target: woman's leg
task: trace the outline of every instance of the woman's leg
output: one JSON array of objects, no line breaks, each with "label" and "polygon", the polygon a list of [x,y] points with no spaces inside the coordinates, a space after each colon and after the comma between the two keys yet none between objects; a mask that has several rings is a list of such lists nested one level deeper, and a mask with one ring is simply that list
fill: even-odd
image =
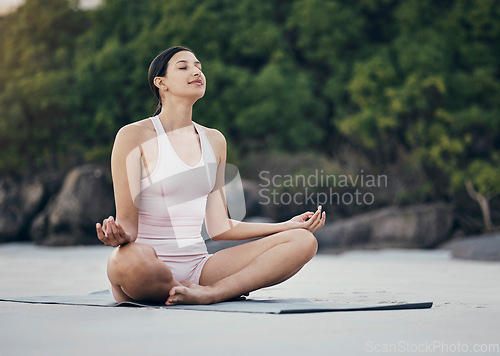
[{"label": "woman's leg", "polygon": [[112,253],[108,261],[107,269],[108,277],[111,283],[113,294],[117,302],[128,301],[139,301],[164,303],[166,300],[172,287],[182,285],[174,279],[171,271],[165,263],[158,259],[156,252],[152,247],[144,244],[132,242],[116,248]]},{"label": "woman's leg", "polygon": [[314,236],[310,231],[303,229],[294,229],[275,234],[253,241],[217,252],[206,263],[203,268],[200,279],[200,285],[192,284],[188,286],[177,286],[171,290],[167,305],[179,303],[200,304],[214,303],[232,298],[251,291],[283,282],[299,271],[315,254],[317,250],[317,242]]}]

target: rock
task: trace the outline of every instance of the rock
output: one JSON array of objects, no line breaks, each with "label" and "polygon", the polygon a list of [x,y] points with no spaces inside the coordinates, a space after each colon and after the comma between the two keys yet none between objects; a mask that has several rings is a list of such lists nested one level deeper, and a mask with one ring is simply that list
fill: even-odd
[{"label": "rock", "polygon": [[48,229],[48,224],[47,211],[42,211],[34,218],[32,222],[29,230],[29,234],[31,238],[32,241],[39,242],[43,241],[46,236]]},{"label": "rock", "polygon": [[325,248],[344,249],[352,247],[375,248],[385,248],[389,247],[402,248],[427,248],[434,247],[445,240],[450,236],[453,223],[453,213],[451,205],[440,202],[439,203],[415,205],[406,207],[393,207],[385,208],[328,224],[321,229],[315,232],[320,249]]},{"label": "rock", "polygon": [[7,177],[0,177],[0,242],[27,240],[29,239],[28,229],[34,216],[39,212],[47,198],[48,190],[44,185],[43,177],[25,178]]},{"label": "rock", "polygon": [[[260,203],[259,215],[269,216],[278,221],[282,221],[309,210],[313,211],[321,204],[329,217],[339,217],[346,218],[374,211],[388,206],[408,204],[423,199],[418,189],[428,180],[419,168],[414,165],[412,156],[405,156],[400,160],[381,169],[380,165],[373,162],[348,145],[341,144],[336,148],[334,157],[328,157],[320,153],[305,152],[301,153],[269,152],[261,152],[249,154],[242,163],[241,174],[246,179],[257,183],[260,193],[257,199]],[[285,185],[281,184],[290,176],[294,178],[304,177],[303,181],[297,180]],[[328,203],[320,202],[324,197],[328,197]],[[349,177],[346,184],[342,177]],[[356,203],[350,202],[354,196]],[[304,199],[305,195],[312,199]]]},{"label": "rock", "polygon": [[21,188],[20,189],[20,184],[16,183],[11,177],[2,177],[0,180],[0,242],[13,241],[17,239],[23,225],[24,215],[21,206],[19,197]]},{"label": "rock", "polygon": [[101,166],[93,164],[88,164],[74,169],[67,175],[60,191],[48,205],[35,219],[30,230],[33,240],[39,244],[48,245],[67,245],[100,243],[95,234],[95,223],[110,215],[114,215],[114,201],[112,185],[109,170]]},{"label": "rock", "polygon": [[244,193],[246,210],[246,217],[253,217],[258,216],[262,213],[262,209],[259,200],[259,187],[257,183],[248,180],[242,179],[242,184]]},{"label": "rock", "polygon": [[500,233],[483,236],[479,236],[469,237],[443,246],[443,248],[451,250],[453,258],[456,258],[473,260],[492,261],[500,261]]}]

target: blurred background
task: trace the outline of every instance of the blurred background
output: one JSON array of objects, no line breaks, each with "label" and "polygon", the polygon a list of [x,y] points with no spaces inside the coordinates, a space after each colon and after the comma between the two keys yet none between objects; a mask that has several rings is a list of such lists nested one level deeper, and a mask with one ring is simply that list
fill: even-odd
[{"label": "blurred background", "polygon": [[322,205],[327,214],[327,225],[316,233],[322,250],[340,251],[352,248],[437,248],[448,242],[484,234],[497,240],[500,223],[500,8],[498,0],[361,0],[357,1],[339,0],[238,0],[109,0],[97,1],[37,0],[0,1],[0,242],[27,241],[48,245],[98,244],[94,224],[115,212],[109,165],[109,159],[116,131],[126,124],[149,117],[154,113],[155,102],[147,84],[147,69],[154,56],[174,44],[190,47],[202,62],[207,81],[207,95],[195,104],[193,121],[222,131],[228,142],[228,161],[239,168],[245,189],[247,221],[280,221],[316,207],[316,201],[265,203],[261,171],[275,177],[322,174],[340,177],[387,177],[387,184],[367,186],[358,179],[344,185],[305,186],[297,184],[280,184],[270,188],[282,197],[303,192],[305,188],[314,193],[371,194],[374,202],[359,204],[336,200]]}]

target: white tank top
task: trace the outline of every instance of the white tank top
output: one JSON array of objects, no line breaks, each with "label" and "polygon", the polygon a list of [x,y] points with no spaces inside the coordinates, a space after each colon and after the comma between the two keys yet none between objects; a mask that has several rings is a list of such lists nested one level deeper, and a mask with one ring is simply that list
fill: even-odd
[{"label": "white tank top", "polygon": [[190,166],[183,162],[174,150],[165,132],[158,115],[151,118],[157,134],[158,158],[155,168],[148,177],[141,179],[141,188],[137,242],[149,244],[155,248],[159,258],[166,262],[188,258],[207,254],[207,249],[201,234],[206,209],[207,197],[214,187],[217,169],[217,161],[213,150],[203,130],[197,123],[193,122],[200,139],[202,153],[200,161],[194,166]]}]

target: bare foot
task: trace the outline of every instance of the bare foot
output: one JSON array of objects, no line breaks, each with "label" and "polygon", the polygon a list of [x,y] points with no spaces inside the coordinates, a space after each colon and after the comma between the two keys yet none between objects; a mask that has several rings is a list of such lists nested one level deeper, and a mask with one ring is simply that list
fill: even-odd
[{"label": "bare foot", "polygon": [[[169,294],[170,294],[165,304],[167,305],[184,304],[209,304],[219,302],[225,300],[215,300],[211,288],[208,286],[201,286],[190,281],[185,280],[180,282],[180,286],[176,286],[171,289]],[[227,299],[226,301],[240,301],[247,300],[245,296],[249,296],[249,293],[245,293],[240,296]]]},{"label": "bare foot", "polygon": [[186,280],[181,282],[182,286],[176,286],[171,289],[169,293],[169,296],[165,304],[167,305],[184,304],[209,304],[213,303],[213,296],[209,287],[205,286],[201,286],[192,282]]}]

